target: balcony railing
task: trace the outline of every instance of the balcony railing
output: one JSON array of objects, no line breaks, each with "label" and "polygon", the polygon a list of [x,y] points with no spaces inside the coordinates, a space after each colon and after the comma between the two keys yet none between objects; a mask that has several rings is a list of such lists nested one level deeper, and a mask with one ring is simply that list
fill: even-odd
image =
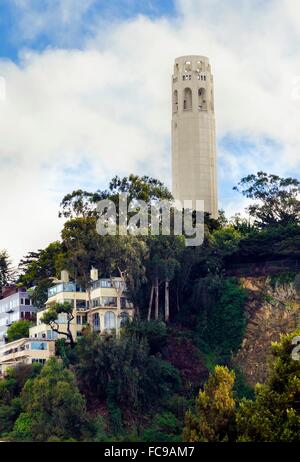
[{"label": "balcony railing", "polygon": [[100,279],[98,280],[93,282],[92,285],[92,289],[103,288],[108,288],[123,289],[125,292],[126,288],[126,284],[123,281],[119,280],[104,279]]},{"label": "balcony railing", "polygon": [[77,284],[73,282],[68,282],[70,283],[61,283],[54,286],[48,289],[48,298],[52,297],[58,294],[58,293],[67,292],[83,292],[83,291]]}]

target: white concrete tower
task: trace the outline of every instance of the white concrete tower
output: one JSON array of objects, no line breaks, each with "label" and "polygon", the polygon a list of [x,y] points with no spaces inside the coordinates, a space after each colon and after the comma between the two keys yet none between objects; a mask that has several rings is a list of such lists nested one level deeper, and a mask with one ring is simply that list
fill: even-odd
[{"label": "white concrete tower", "polygon": [[194,207],[197,199],[204,200],[204,207],[215,219],[218,215],[216,151],[215,119],[214,112],[214,95],[213,78],[208,58],[201,56],[184,56],[175,59],[174,72],[172,79],[172,182],[173,197],[183,203],[184,200],[193,200]]}]

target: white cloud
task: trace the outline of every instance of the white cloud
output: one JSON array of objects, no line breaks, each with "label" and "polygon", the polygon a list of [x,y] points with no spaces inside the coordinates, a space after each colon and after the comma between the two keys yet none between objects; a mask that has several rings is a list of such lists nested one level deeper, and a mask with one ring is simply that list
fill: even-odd
[{"label": "white cloud", "polygon": [[[82,185],[91,189],[106,185],[106,181],[116,173],[123,175],[133,172],[158,176],[170,184],[170,77],[174,58],[183,54],[203,54],[210,57],[214,73],[217,127],[219,139],[226,135],[254,140],[261,155],[257,155],[255,150],[240,155],[224,149],[220,153],[224,172],[220,172],[220,178],[235,183],[242,174],[264,168],[275,173],[296,174],[300,165],[300,141],[299,126],[300,97],[297,99],[300,70],[300,63],[298,59],[300,20],[297,0],[242,1],[238,9],[234,1],[208,0],[177,0],[178,18],[150,20],[144,17],[103,25],[101,18],[93,20],[94,36],[89,42],[80,44],[81,50],[48,49],[43,52],[23,51],[19,66],[8,61],[0,61],[0,75],[5,76],[7,93],[6,102],[0,101],[0,161],[1,215],[0,246],[8,249],[15,259],[57,238],[61,224],[57,218],[58,204],[63,194]],[[75,2],[56,1],[64,10],[49,9],[48,18],[52,28],[59,13],[66,24],[79,23],[84,2],[78,2],[77,9],[71,8]],[[46,27],[44,15],[31,16],[30,2],[26,2],[26,12],[21,19],[23,29],[34,34]],[[226,193],[222,206],[232,211],[232,200]],[[274,140],[282,149],[273,149],[265,142],[266,138]],[[237,210],[240,205],[234,200]]]}]

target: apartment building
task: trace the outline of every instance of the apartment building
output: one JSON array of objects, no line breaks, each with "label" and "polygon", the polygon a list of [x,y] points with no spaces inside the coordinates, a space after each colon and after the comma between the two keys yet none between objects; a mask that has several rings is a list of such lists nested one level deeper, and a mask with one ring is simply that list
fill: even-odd
[{"label": "apartment building", "polygon": [[[122,278],[98,278],[98,271],[94,268],[91,269],[91,281],[87,290],[83,291],[76,283],[69,280],[69,274],[64,270],[61,275],[61,280],[48,289],[48,297],[44,311],[37,312],[37,324],[30,329],[30,338],[54,340],[65,336],[52,331],[50,326],[43,324],[41,320],[45,311],[50,308],[52,304],[68,302],[73,306],[73,314],[74,318],[70,325],[71,332],[74,340],[81,336],[84,328],[89,325],[93,331],[102,334],[109,331],[115,330],[118,336],[121,327],[128,320],[132,319],[134,315],[134,311],[133,306],[129,299],[126,286]],[[58,315],[57,323],[61,332],[66,332],[67,328],[67,319],[66,314],[62,313]]]},{"label": "apartment building", "polygon": [[33,306],[32,301],[29,294],[25,289],[13,286],[5,288],[0,295],[0,345],[5,343],[6,335],[8,327],[14,322],[21,320],[35,320],[36,312],[37,310],[35,306]]},{"label": "apartment building", "polygon": [[42,341],[23,338],[7,344],[0,346],[0,377],[5,376],[9,368],[15,367],[21,364],[30,364],[37,363],[44,364],[50,357],[55,355],[55,341],[44,340]]}]

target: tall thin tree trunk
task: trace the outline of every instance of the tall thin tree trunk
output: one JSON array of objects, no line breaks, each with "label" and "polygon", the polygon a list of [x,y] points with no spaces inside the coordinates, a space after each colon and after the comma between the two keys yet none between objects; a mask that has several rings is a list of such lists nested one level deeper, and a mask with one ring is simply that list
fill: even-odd
[{"label": "tall thin tree trunk", "polygon": [[153,284],[152,283],[151,289],[149,305],[148,310],[147,320],[150,321],[151,317],[152,306],[153,302],[154,288]]},{"label": "tall thin tree trunk", "polygon": [[158,278],[156,278],[155,281],[155,320],[158,320],[159,316],[159,285]]},{"label": "tall thin tree trunk", "polygon": [[165,282],[165,322],[169,322],[170,313],[169,312],[169,282],[167,279]]},{"label": "tall thin tree trunk", "polygon": [[180,308],[179,297],[179,291],[177,287],[176,291],[176,295],[177,307],[177,311],[180,312]]}]

